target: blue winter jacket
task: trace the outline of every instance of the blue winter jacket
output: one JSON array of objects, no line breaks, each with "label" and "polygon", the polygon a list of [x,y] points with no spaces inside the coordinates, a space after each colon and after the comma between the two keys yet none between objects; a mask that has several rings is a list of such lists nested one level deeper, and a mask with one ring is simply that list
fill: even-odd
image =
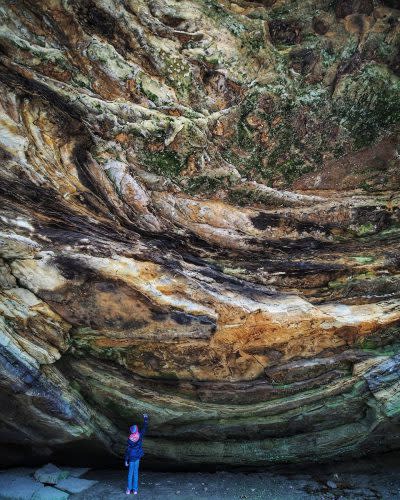
[{"label": "blue winter jacket", "polygon": [[127,448],[125,454],[125,461],[130,462],[135,461],[141,458],[144,454],[142,443],[143,438],[147,430],[148,418],[144,418],[144,422],[143,426],[139,431],[140,436],[138,441],[134,442],[129,439],[127,441]]}]

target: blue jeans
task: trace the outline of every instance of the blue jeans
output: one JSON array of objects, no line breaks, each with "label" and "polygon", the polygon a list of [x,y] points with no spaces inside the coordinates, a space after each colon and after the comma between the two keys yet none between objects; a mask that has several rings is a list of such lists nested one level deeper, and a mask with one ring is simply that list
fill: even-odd
[{"label": "blue jeans", "polygon": [[139,465],[140,459],[137,460],[129,462],[128,479],[127,489],[132,490],[138,491],[139,473]]}]

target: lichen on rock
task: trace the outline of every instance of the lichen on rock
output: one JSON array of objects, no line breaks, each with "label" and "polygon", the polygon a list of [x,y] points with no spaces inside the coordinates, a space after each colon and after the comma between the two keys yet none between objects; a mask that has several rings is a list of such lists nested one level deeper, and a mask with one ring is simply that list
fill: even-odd
[{"label": "lichen on rock", "polygon": [[148,463],[175,466],[255,465],[325,461],[399,448],[398,427],[400,408],[397,391],[400,353],[400,149],[399,12],[393,2],[361,1],[228,2],[224,0],[148,1],[89,0],[0,1],[0,152],[2,160],[0,172],[0,326],[0,465],[55,461],[65,452],[89,463],[93,456],[108,460],[121,454],[128,426],[145,412],[152,416],[146,447]]}]

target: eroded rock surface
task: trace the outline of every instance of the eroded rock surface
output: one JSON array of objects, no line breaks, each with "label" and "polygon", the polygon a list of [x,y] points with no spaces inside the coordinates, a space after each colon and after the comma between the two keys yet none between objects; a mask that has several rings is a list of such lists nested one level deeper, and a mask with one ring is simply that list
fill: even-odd
[{"label": "eroded rock surface", "polygon": [[66,452],[84,459],[122,453],[127,427],[145,411],[152,416],[146,445],[148,461],[173,465],[263,465],[269,463],[319,461],[399,448],[400,284],[400,160],[399,137],[400,101],[400,14],[393,2],[307,1],[232,2],[218,1],[19,0],[0,2],[0,87],[1,207],[0,462],[4,465],[48,460]]}]

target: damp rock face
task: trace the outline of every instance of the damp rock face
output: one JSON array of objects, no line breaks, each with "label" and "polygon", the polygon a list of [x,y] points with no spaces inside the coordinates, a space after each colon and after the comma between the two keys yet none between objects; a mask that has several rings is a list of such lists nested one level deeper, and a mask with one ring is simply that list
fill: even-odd
[{"label": "damp rock face", "polygon": [[0,149],[1,153],[0,276],[0,465],[50,462],[68,454],[75,465],[122,455],[128,426],[150,413],[150,430],[145,442],[147,463],[173,465],[260,465],[331,460],[398,448],[400,348],[400,151],[399,12],[394,2],[366,1],[226,2],[221,0],[157,1],[78,0],[0,1]]}]

